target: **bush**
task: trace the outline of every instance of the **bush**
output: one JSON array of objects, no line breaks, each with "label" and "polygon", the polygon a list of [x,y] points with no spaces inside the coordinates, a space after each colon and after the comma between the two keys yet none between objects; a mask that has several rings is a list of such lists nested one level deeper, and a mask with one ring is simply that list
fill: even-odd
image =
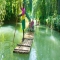
[{"label": "bush", "polygon": [[55,17],[51,16],[47,17],[46,21],[47,25],[55,30],[60,31],[60,15],[58,15]]}]

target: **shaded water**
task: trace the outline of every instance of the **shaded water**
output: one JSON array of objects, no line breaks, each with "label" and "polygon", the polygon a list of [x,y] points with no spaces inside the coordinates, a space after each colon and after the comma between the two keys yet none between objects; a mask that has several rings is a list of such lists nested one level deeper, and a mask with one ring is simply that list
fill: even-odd
[{"label": "shaded water", "polygon": [[22,32],[20,30],[16,30],[16,32],[14,41],[13,43],[13,38],[15,30],[13,26],[8,26],[6,27],[0,27],[0,60],[60,60],[60,34],[55,31],[52,30],[46,27],[42,26],[40,26],[40,27],[35,29],[34,38],[33,43],[31,48],[31,52],[28,54],[18,54],[20,53],[16,54],[18,53],[13,53],[13,51],[17,44],[21,42],[22,36]]}]

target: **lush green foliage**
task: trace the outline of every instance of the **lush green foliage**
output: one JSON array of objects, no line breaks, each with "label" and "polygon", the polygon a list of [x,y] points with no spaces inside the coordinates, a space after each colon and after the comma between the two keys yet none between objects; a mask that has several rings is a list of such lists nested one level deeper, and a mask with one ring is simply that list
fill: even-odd
[{"label": "lush green foliage", "polygon": [[59,18],[60,12],[60,6],[59,8],[60,4],[60,0],[33,0],[33,16],[36,20],[39,19],[41,24],[46,24],[50,27],[54,29],[60,30],[60,22],[59,24],[60,20],[60,16]]},{"label": "lush green foliage", "polygon": [[1,0],[0,1],[0,26],[4,24],[3,23],[6,11],[5,10],[6,1],[4,0],[5,1]]},{"label": "lush green foliage", "polygon": [[[35,18],[39,18],[41,23],[44,24],[45,24],[45,19],[49,16],[53,16],[55,11],[57,10],[57,6],[56,8],[57,4],[56,0],[36,0],[35,4],[36,3],[34,6],[34,13],[35,17],[34,15]],[[33,0],[33,2],[34,2],[34,1]]]},{"label": "lush green foliage", "polygon": [[[6,24],[9,24],[9,23],[11,24],[11,23],[15,23],[17,18],[17,15],[18,15],[19,9],[18,9],[19,8],[19,5],[18,4],[19,4],[19,1],[18,0],[6,0],[6,5],[5,8],[6,8],[6,15],[5,15],[5,20],[4,20]],[[10,23],[10,22],[12,22]]]},{"label": "lush green foliage", "polygon": [[[56,22],[57,20],[59,22],[59,19],[58,17],[59,17],[60,13],[60,3],[59,5],[60,1],[58,0],[0,0],[0,25],[4,24],[3,23],[3,20],[5,24],[9,24],[13,23],[11,24],[16,23],[16,19],[18,21],[20,21],[20,18],[17,19],[17,16],[22,13],[21,12],[20,8],[24,2],[26,10],[26,15],[30,21],[30,18],[40,19],[39,20],[41,24],[46,24],[46,21],[48,18],[49,26],[52,26],[53,25],[54,27],[55,23],[58,25],[60,23],[57,24],[57,22]],[[54,18],[57,18],[58,18],[58,19],[56,19],[56,21],[54,19]],[[52,23],[53,21],[54,21],[54,23]]]},{"label": "lush green foliage", "polygon": [[4,24],[12,24],[16,23],[16,19],[18,21],[20,21],[20,17],[17,16],[20,14],[21,14],[21,9],[20,9],[23,3],[24,2],[27,14],[28,13],[31,17],[32,5],[32,0],[0,0],[1,5],[0,6],[0,12],[1,10],[0,15],[0,20],[3,21],[4,19]]}]

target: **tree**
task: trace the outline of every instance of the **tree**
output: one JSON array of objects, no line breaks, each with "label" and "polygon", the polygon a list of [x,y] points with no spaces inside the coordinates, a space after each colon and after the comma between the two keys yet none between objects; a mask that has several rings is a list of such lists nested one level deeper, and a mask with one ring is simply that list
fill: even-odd
[{"label": "tree", "polygon": [[4,23],[7,24],[15,24],[16,22],[17,19],[18,21],[17,17],[20,11],[19,12],[20,9],[19,4],[20,6],[19,2],[20,4],[20,0],[6,0],[6,4],[5,9],[6,11]]},{"label": "tree", "polygon": [[59,16],[60,14],[60,0],[57,0],[57,10]]},{"label": "tree", "polygon": [[0,26],[4,24],[3,21],[4,21],[5,13],[6,12],[5,9],[6,1],[4,0],[0,0]]}]

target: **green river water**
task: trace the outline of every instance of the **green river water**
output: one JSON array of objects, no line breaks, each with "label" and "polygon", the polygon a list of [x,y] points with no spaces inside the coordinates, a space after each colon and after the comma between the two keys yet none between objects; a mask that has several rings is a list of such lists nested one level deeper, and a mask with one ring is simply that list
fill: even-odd
[{"label": "green river water", "polygon": [[4,27],[0,27],[0,60],[60,60],[60,34],[59,33],[55,31],[50,29],[50,28],[44,26],[36,27],[35,26],[34,38],[30,53],[29,54],[25,54],[13,53],[14,48],[16,47],[18,43],[20,43],[22,39],[22,31],[20,30],[16,30],[15,38],[14,39],[14,43],[13,40],[15,30],[13,26],[6,26]]}]

